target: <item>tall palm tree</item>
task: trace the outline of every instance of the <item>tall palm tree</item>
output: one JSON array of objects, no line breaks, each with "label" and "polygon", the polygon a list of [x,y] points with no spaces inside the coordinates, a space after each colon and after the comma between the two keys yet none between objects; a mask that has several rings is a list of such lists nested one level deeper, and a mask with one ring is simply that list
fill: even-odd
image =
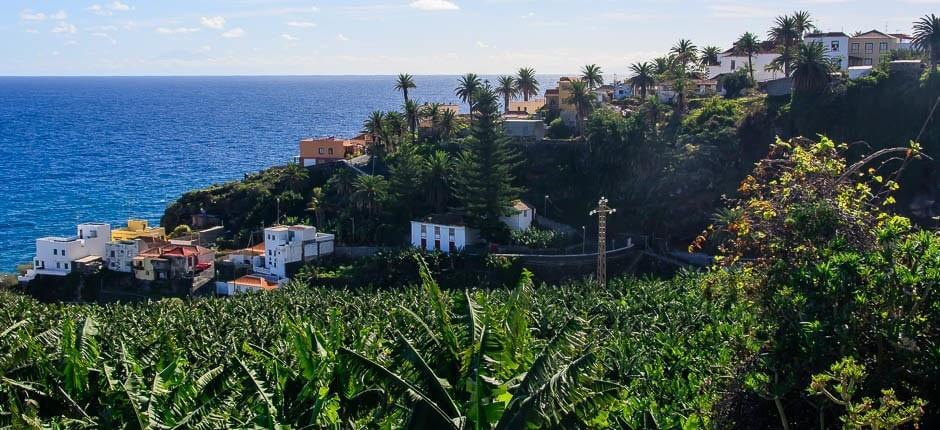
[{"label": "tall palm tree", "polygon": [[760,42],[756,35],[747,31],[734,43],[734,50],[737,55],[746,55],[748,58],[748,67],[752,84],[756,82],[754,77],[753,60],[753,55],[759,51],[760,47]]},{"label": "tall palm tree", "polygon": [[309,178],[309,171],[299,163],[290,163],[283,169],[283,180],[288,189],[299,193]]},{"label": "tall palm tree", "polygon": [[365,210],[371,219],[381,208],[384,201],[387,200],[389,193],[389,188],[387,180],[383,177],[378,175],[362,175],[355,179],[351,200],[354,205],[361,210]]},{"label": "tall palm tree", "polygon": [[451,191],[450,184],[450,178],[454,168],[454,161],[446,151],[438,150],[428,156],[426,160],[426,178],[425,183],[427,187],[427,193],[436,212],[443,212],[449,199]]},{"label": "tall palm tree", "polygon": [[801,10],[794,13],[793,16],[795,26],[798,36],[798,40],[802,41],[804,35],[813,31],[817,30],[810,12]]},{"label": "tall palm tree", "polygon": [[794,70],[793,74],[794,82],[794,91],[804,93],[818,93],[825,90],[829,82],[830,76],[833,70],[833,66],[831,61],[825,54],[824,48],[821,44],[815,43],[803,44],[799,46],[799,50],[794,62]]},{"label": "tall palm tree", "polygon": [[416,138],[417,129],[421,113],[421,109],[417,102],[408,99],[403,106],[403,112],[409,128],[412,138]]},{"label": "tall palm tree", "polygon": [[940,63],[940,17],[930,14],[923,17],[914,23],[913,46],[917,49],[922,51],[928,54],[931,66],[934,68]]},{"label": "tall palm tree", "polygon": [[629,81],[634,91],[639,89],[642,99],[646,99],[648,91],[655,83],[655,74],[654,65],[648,62],[633,63],[630,68],[634,75]]},{"label": "tall palm tree", "polygon": [[671,73],[675,69],[677,64],[676,57],[673,55],[662,57],[658,57],[653,60],[654,70],[655,75],[659,77],[667,75]]},{"label": "tall palm tree", "polygon": [[682,69],[687,69],[690,64],[697,62],[698,50],[697,46],[690,40],[686,39],[681,39],[670,49],[670,53],[675,56],[676,62],[684,68]]},{"label": "tall palm tree", "polygon": [[325,193],[321,187],[314,187],[311,192],[311,196],[308,202],[306,210],[315,214],[314,215],[316,220],[316,226],[318,230],[322,228],[323,214]]},{"label": "tall palm tree", "polygon": [[498,78],[496,90],[503,96],[504,102],[504,112],[509,113],[509,103],[511,99],[515,97],[518,93],[516,86],[516,78],[510,75],[503,75]]},{"label": "tall palm tree", "polygon": [[453,136],[456,130],[457,125],[457,121],[456,114],[451,110],[445,110],[442,114],[438,126],[441,139],[448,139]]},{"label": "tall palm tree", "polygon": [[404,136],[406,130],[410,128],[407,121],[407,118],[397,111],[391,111],[385,114],[385,126],[383,130],[385,137],[386,146],[388,152],[394,152],[397,142],[401,141]]},{"label": "tall palm tree", "polygon": [[798,29],[795,16],[784,15],[776,18],[774,26],[768,32],[768,38],[777,45],[780,56],[774,59],[777,68],[782,68],[785,76],[789,77],[791,73],[790,69],[794,55],[795,49],[795,45],[800,42],[801,36],[800,29]]},{"label": "tall palm tree", "polygon": [[720,62],[719,57],[721,53],[720,47],[712,46],[706,46],[701,50],[700,61],[703,68],[711,66],[719,65]]},{"label": "tall palm tree", "polygon": [[472,119],[472,115],[474,108],[473,98],[477,90],[482,87],[482,82],[477,74],[469,73],[460,77],[457,88],[455,90],[455,94],[463,101],[468,104]]},{"label": "tall palm tree", "polygon": [[600,67],[595,64],[588,64],[590,65],[585,65],[581,72],[581,80],[585,82],[591,90],[604,85],[603,73]]},{"label": "tall palm tree", "polygon": [[406,103],[409,101],[409,89],[416,88],[416,84],[415,83],[412,75],[408,74],[399,74],[396,82],[395,89],[402,92]]},{"label": "tall palm tree", "polygon": [[528,101],[530,97],[537,95],[539,92],[539,83],[535,75],[535,70],[531,68],[520,68],[516,77],[516,86],[518,93],[523,96],[524,101]]},{"label": "tall palm tree", "polygon": [[372,137],[374,146],[375,145],[381,144],[381,140],[385,126],[385,114],[380,111],[373,111],[363,125],[363,132],[370,134]]},{"label": "tall palm tree", "polygon": [[595,100],[595,96],[594,92],[585,81],[579,80],[572,80],[570,89],[571,94],[565,102],[566,103],[574,105],[576,109],[578,129],[579,134],[583,134],[583,121],[592,108]]},{"label": "tall palm tree", "polygon": [[345,201],[353,194],[356,177],[356,172],[349,168],[339,168],[333,175],[328,182],[329,186],[341,200]]}]

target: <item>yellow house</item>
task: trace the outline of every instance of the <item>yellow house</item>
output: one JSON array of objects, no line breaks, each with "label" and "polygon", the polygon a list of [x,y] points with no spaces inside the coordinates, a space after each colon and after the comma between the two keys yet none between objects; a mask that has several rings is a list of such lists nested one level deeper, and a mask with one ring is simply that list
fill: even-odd
[{"label": "yellow house", "polygon": [[150,228],[146,220],[133,220],[128,220],[126,227],[115,229],[111,232],[111,241],[134,240],[144,238],[156,239],[166,241],[166,233],[164,227],[156,227]]},{"label": "yellow house", "polygon": [[565,124],[571,127],[576,126],[576,117],[577,111],[576,106],[568,102],[572,95],[572,78],[566,77],[561,77],[558,82],[558,87],[555,89],[548,89],[545,93],[545,105],[553,110],[557,110]]},{"label": "yellow house", "polygon": [[531,99],[527,101],[523,100],[510,100],[509,104],[508,111],[516,113],[520,112],[528,114],[534,114],[547,104],[545,99]]},{"label": "yellow house", "polygon": [[898,49],[899,43],[899,38],[876,30],[872,30],[867,32],[853,36],[849,38],[849,66],[871,66],[879,64],[882,58],[889,56],[892,51]]}]

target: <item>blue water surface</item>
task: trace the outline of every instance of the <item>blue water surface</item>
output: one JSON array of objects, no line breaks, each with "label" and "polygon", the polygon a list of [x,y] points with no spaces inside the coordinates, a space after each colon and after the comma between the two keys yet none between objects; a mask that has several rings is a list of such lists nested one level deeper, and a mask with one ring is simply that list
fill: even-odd
[{"label": "blue water surface", "polygon": [[[76,222],[95,221],[123,224],[128,218],[144,218],[157,223],[166,206],[186,191],[241,178],[243,174],[286,163],[297,151],[297,141],[304,136],[355,136],[371,111],[398,109],[403,96],[394,90],[393,76],[300,77],[0,77],[0,231],[0,271],[12,271],[17,263],[31,261],[35,237],[74,234]],[[412,96],[422,102],[459,102],[454,95],[457,76],[417,76]],[[557,77],[539,76],[541,83],[552,86]]]}]

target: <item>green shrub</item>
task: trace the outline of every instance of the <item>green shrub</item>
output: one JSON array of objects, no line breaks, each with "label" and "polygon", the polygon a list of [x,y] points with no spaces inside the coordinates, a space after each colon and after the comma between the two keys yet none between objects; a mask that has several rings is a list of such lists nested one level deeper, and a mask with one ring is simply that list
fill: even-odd
[{"label": "green shrub", "polygon": [[565,124],[561,118],[556,118],[550,122],[547,132],[547,137],[554,139],[565,139],[570,138],[572,134],[572,130]]}]

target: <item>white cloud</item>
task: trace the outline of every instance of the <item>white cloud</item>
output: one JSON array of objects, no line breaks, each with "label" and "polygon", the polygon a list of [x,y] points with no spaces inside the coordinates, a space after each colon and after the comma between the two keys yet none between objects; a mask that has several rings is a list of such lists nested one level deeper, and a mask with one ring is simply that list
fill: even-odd
[{"label": "white cloud", "polygon": [[90,34],[93,35],[91,36],[103,38],[109,41],[112,45],[116,45],[117,41],[107,33],[103,32],[95,32]]},{"label": "white cloud", "polygon": [[226,22],[225,18],[221,16],[217,16],[213,17],[201,17],[201,24],[205,27],[212,29],[218,30],[222,30],[225,26]]},{"label": "white cloud", "polygon": [[60,10],[50,15],[49,16],[50,19],[57,20],[63,20],[67,19],[67,14],[65,10]]},{"label": "white cloud", "polygon": [[26,29],[25,31],[26,33],[37,34],[38,32],[38,30],[34,29]]},{"label": "white cloud", "polygon": [[285,33],[280,36],[285,40],[290,41],[296,41],[300,39],[290,34]]},{"label": "white cloud", "polygon": [[244,36],[245,32],[242,28],[238,27],[237,27],[223,33],[222,36],[226,38],[239,38]]},{"label": "white cloud", "polygon": [[157,33],[168,35],[187,34],[198,32],[201,29],[197,28],[178,27],[174,28],[163,27],[159,27],[156,29]]},{"label": "white cloud", "polygon": [[312,22],[306,21],[291,21],[286,23],[289,27],[304,28],[311,28],[316,27],[316,24]]},{"label": "white cloud", "polygon": [[62,21],[61,21],[54,26],[51,31],[52,33],[69,34],[75,34],[77,31],[76,27],[72,24]]},{"label": "white cloud", "polygon": [[458,10],[459,6],[452,2],[447,0],[415,0],[410,3],[410,7],[421,10],[430,11]]},{"label": "white cloud", "polygon": [[47,17],[45,13],[39,12],[35,12],[30,9],[25,9],[20,12],[20,19],[26,21],[44,21]]},{"label": "white cloud", "polygon": [[104,16],[110,16],[114,14],[114,12],[125,12],[133,9],[128,5],[117,0],[115,0],[110,3],[104,5],[98,4],[93,4],[86,9],[97,15]]},{"label": "white cloud", "polygon": [[342,34],[338,34],[336,38],[338,42],[339,41],[342,42],[349,41],[350,39],[344,35]]},{"label": "white cloud", "polygon": [[489,48],[489,45],[481,41],[477,41],[476,43],[477,47],[482,48]]}]

